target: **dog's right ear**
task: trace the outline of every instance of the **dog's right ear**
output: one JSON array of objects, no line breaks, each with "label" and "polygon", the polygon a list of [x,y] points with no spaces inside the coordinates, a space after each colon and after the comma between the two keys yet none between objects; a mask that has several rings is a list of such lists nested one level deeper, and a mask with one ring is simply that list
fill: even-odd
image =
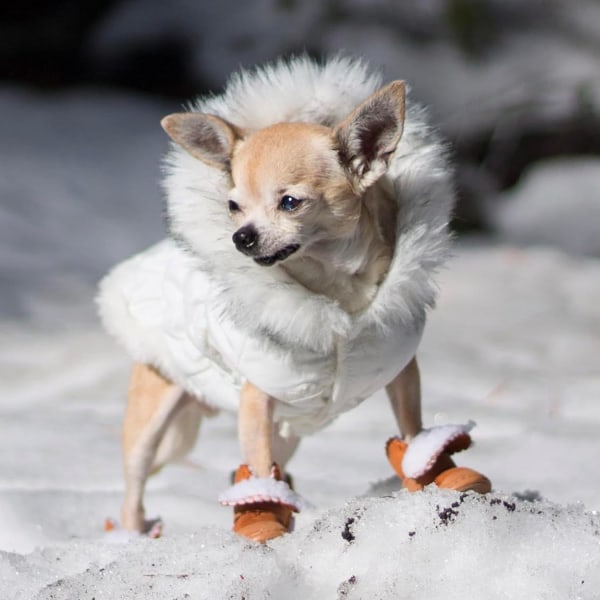
[{"label": "dog's right ear", "polygon": [[242,132],[237,127],[218,117],[210,114],[189,112],[191,113],[175,113],[162,118],[161,125],[166,133],[179,145],[194,157],[210,165],[226,171],[230,170],[231,159],[235,142],[242,137]]}]

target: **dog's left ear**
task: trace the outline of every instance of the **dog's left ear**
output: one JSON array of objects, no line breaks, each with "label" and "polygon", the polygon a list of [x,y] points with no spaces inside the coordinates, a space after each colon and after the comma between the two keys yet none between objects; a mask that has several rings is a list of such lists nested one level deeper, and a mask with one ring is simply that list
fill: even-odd
[{"label": "dog's left ear", "polygon": [[340,160],[352,179],[355,189],[360,192],[364,191],[385,173],[390,158],[402,136],[405,112],[405,83],[401,81],[394,81],[381,89],[368,98],[343,120],[334,130],[334,142],[337,148]]}]

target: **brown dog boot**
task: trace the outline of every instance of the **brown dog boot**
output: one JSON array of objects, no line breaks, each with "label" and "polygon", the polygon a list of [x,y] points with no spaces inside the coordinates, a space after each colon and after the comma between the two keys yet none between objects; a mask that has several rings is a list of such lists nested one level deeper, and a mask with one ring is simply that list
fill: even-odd
[{"label": "brown dog boot", "polygon": [[472,469],[456,466],[450,455],[467,448],[471,445],[471,439],[468,432],[473,425],[466,426],[446,426],[425,430],[412,441],[410,445],[398,438],[391,438],[386,445],[386,453],[390,463],[402,481],[404,487],[410,491],[422,490],[424,486],[434,483],[439,487],[459,491],[475,491],[481,493],[491,492],[491,483],[488,478]]},{"label": "brown dog boot", "polygon": [[301,500],[283,479],[278,465],[273,466],[270,478],[260,478],[255,476],[247,465],[241,465],[237,470],[234,477],[234,486],[220,496],[220,503],[234,507],[234,520],[233,531],[239,535],[260,542],[264,542],[282,535],[290,531],[293,521],[292,513],[299,511]]}]

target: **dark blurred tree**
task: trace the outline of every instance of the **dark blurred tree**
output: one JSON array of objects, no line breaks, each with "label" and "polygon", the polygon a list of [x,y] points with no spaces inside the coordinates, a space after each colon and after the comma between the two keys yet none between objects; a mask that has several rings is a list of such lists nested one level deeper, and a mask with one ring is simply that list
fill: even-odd
[{"label": "dark blurred tree", "polygon": [[4,2],[0,4],[0,77],[4,79],[34,82],[43,85],[60,85],[80,79],[85,61],[85,44],[90,32],[98,22],[119,0],[21,0],[17,2]]},{"label": "dark blurred tree", "polygon": [[125,0],[22,0],[18,2],[5,2],[0,4],[0,79],[27,83],[31,85],[50,88],[79,84],[98,84],[124,87],[155,94],[188,97],[199,91],[187,72],[187,49],[185,41],[168,35],[130,43],[117,49],[111,56],[100,59],[89,51],[90,41],[106,17]]}]

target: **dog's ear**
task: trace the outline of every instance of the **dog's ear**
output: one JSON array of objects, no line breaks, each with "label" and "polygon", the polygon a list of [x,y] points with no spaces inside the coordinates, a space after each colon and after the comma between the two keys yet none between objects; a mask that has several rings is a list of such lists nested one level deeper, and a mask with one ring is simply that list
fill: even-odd
[{"label": "dog's ear", "polygon": [[360,192],[365,190],[385,173],[390,158],[402,136],[405,111],[405,83],[401,81],[394,81],[370,96],[342,121],[334,130],[334,142],[341,162],[349,174],[355,188]]},{"label": "dog's ear", "polygon": [[191,113],[177,113],[166,116],[161,120],[161,125],[171,139],[196,158],[210,165],[226,171],[230,170],[231,157],[236,140],[242,138],[242,132],[237,127],[214,115],[189,112]]}]

